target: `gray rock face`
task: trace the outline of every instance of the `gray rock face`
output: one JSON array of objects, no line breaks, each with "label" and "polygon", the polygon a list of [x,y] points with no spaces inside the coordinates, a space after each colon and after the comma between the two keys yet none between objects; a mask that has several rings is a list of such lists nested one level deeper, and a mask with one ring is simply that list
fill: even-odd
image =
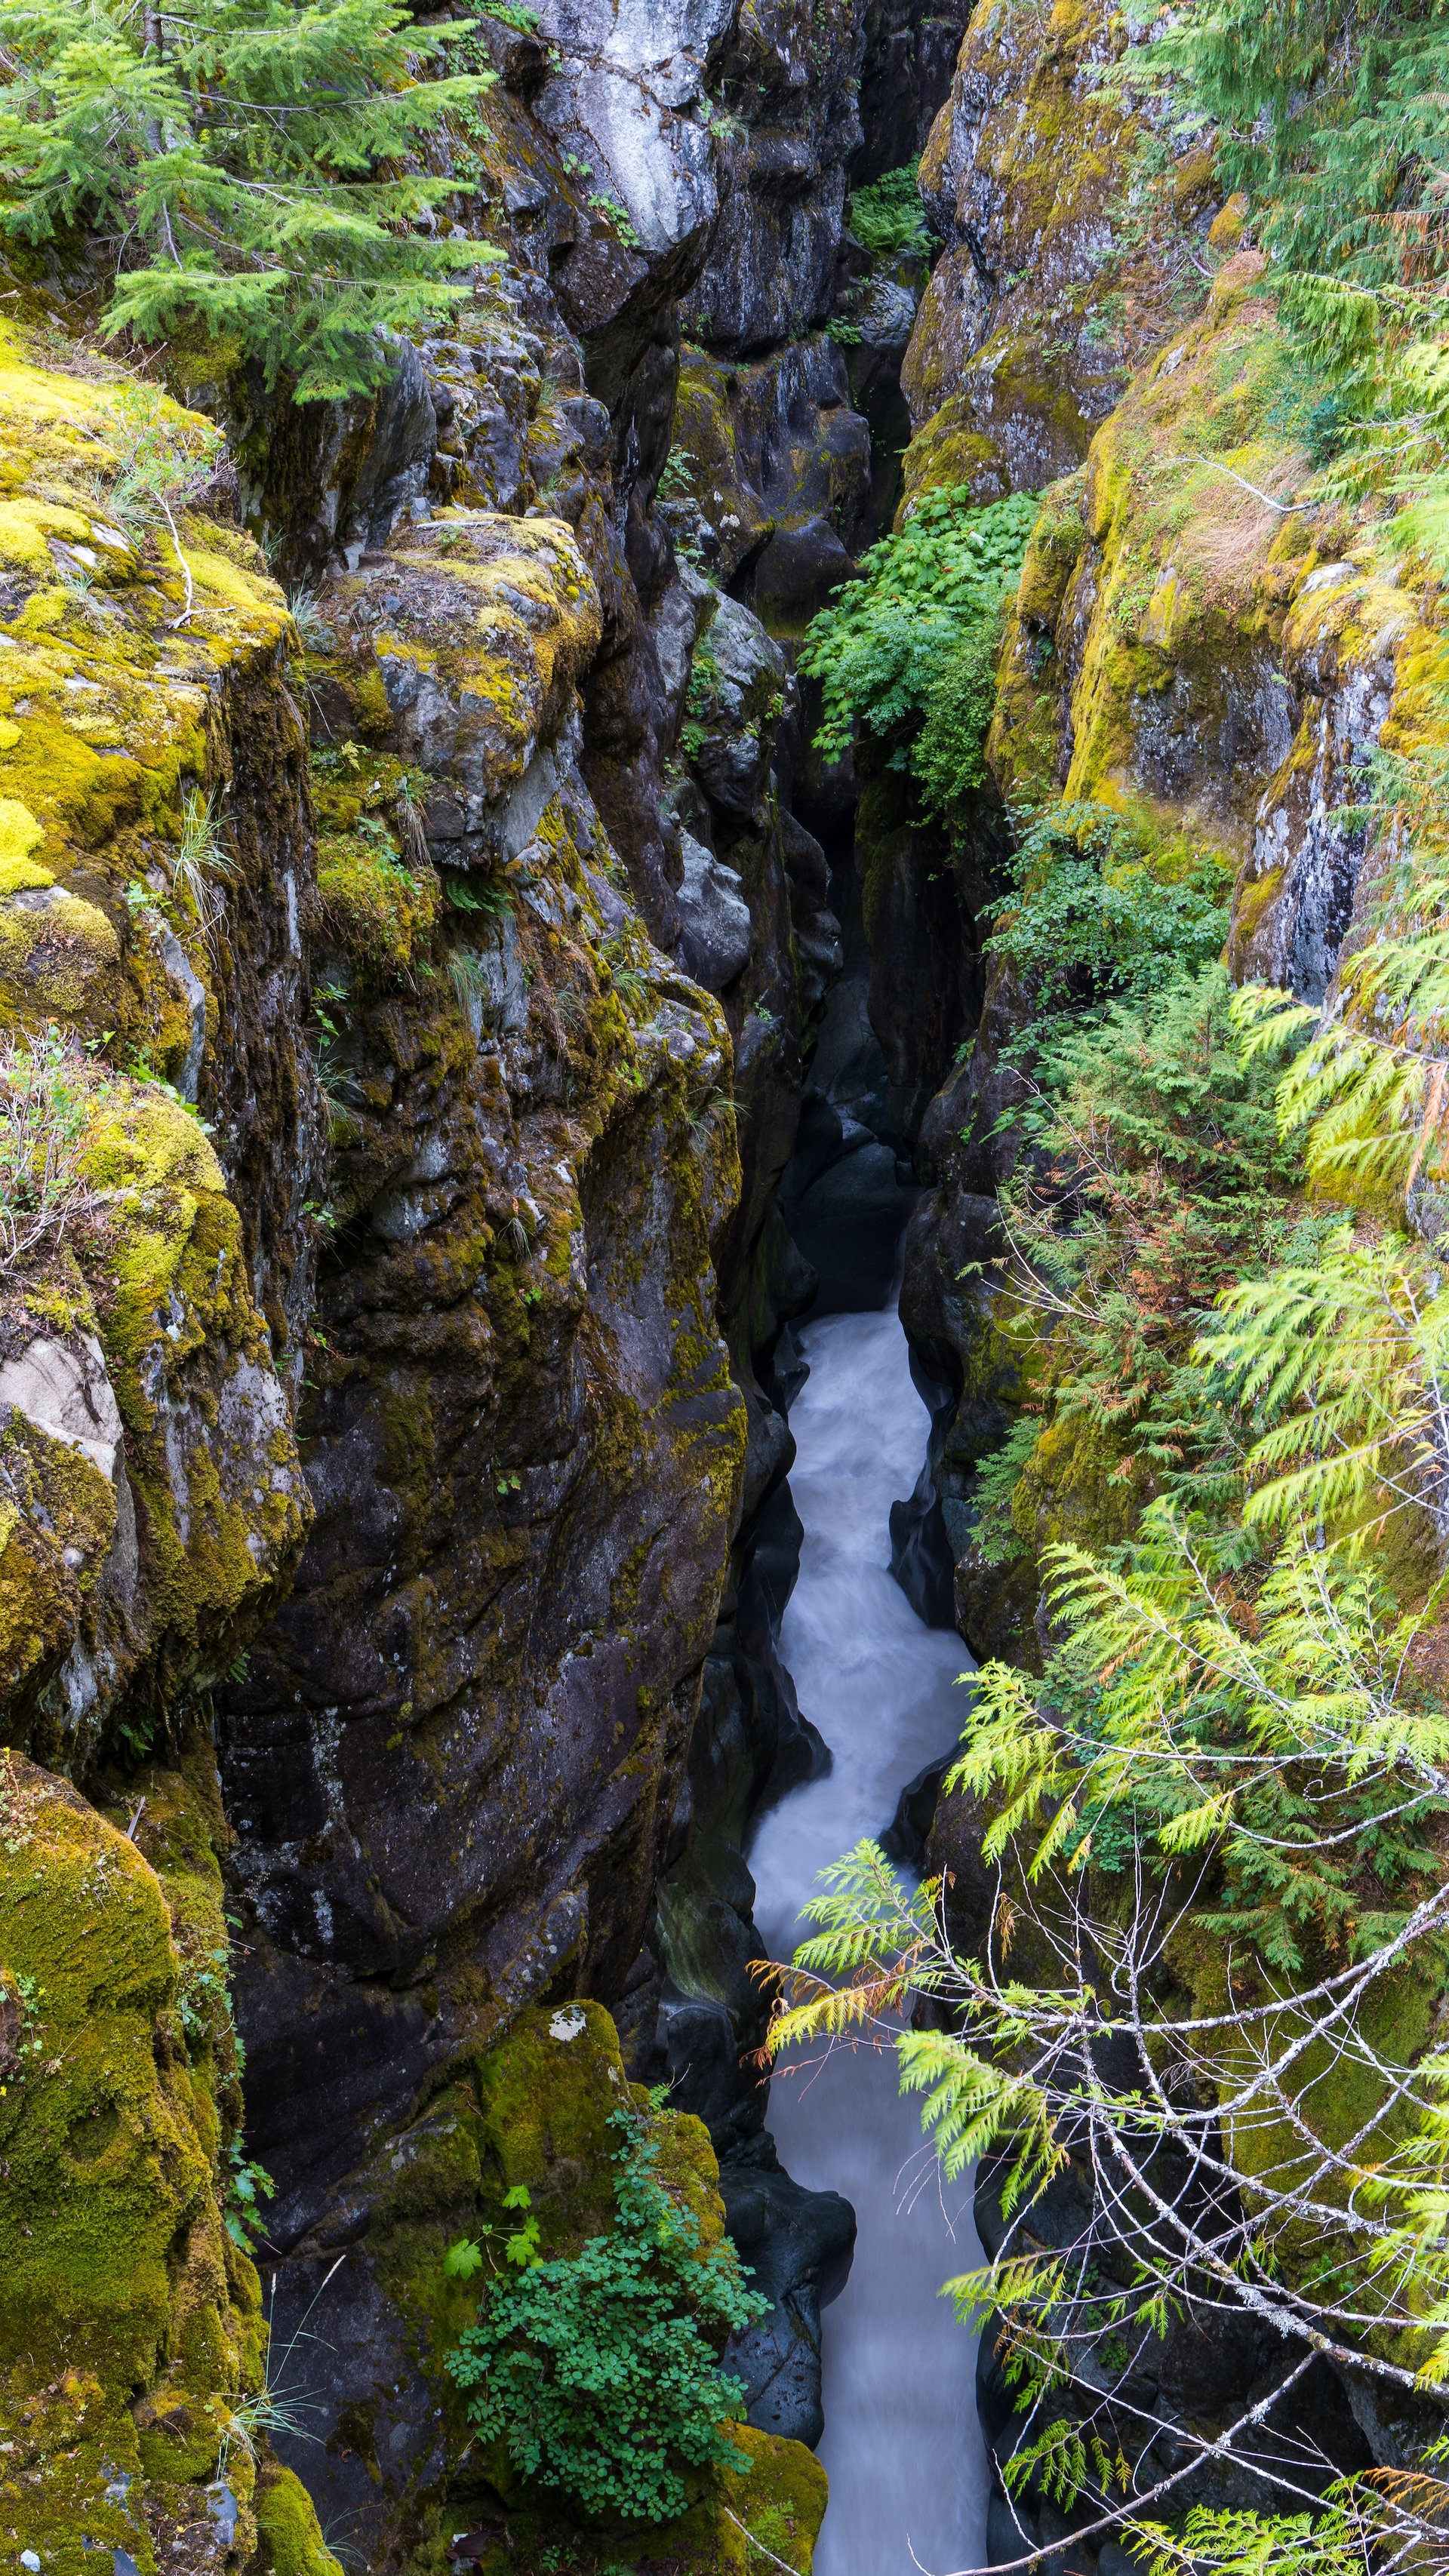
[{"label": "gray rock face", "polygon": [[548,0],[540,13],[540,34],[557,47],[564,61],[536,103],[540,121],[556,136],[570,127],[584,138],[599,194],[611,187],[626,211],[644,257],[655,258],[705,234],[717,211],[713,148],[708,129],[685,114],[703,97],[709,60],[730,27],[734,0],[628,0],[616,9],[599,0]]},{"label": "gray rock face", "polygon": [[[871,433],[867,422],[852,406],[845,355],[827,336],[797,340],[747,366],[730,366],[711,354],[689,352],[681,377],[674,445],[691,470],[691,498],[662,504],[664,515],[721,581],[739,587],[743,570],[753,564],[750,593],[773,634],[796,637],[832,588],[851,574],[848,548],[859,536],[871,489]],[[793,553],[801,575],[792,581],[785,569]]]},{"label": "gray rock face", "polygon": [[692,836],[682,830],[680,838],[684,875],[676,896],[681,924],[681,957],[692,977],[708,991],[722,993],[743,970],[753,947],[754,924],[737,875]]},{"label": "gray rock face", "polygon": [[697,718],[699,738],[688,746],[694,771],[709,800],[730,815],[755,820],[771,757],[774,730],[784,707],[786,659],[752,611],[728,596],[722,597],[696,652],[690,705]]},{"label": "gray rock face", "polygon": [[1353,914],[1366,831],[1344,814],[1361,800],[1363,775],[1376,747],[1393,697],[1398,649],[1414,620],[1414,604],[1407,593],[1386,588],[1353,562],[1337,562],[1313,569],[1299,588],[1283,631],[1276,767],[1258,803],[1243,886],[1271,889],[1241,947],[1242,968],[1316,1003],[1326,994]]},{"label": "gray rock face", "polygon": [[[360,1976],[428,1990],[347,2076],[359,2096],[334,2148],[359,2173],[376,2121],[403,2117],[423,2059],[451,2046],[481,2004],[494,2018],[560,1976],[612,1992],[638,1949],[661,1862],[728,1546],[745,1426],[712,1320],[710,1244],[732,1205],[734,1166],[720,1128],[689,1123],[729,1076],[723,1023],[651,946],[599,863],[615,864],[578,768],[571,684],[599,629],[583,562],[551,523],[470,522],[449,563],[406,551],[335,585],[335,669],[363,690],[404,668],[412,684],[388,692],[396,740],[433,778],[428,847],[455,884],[519,838],[518,800],[534,781],[513,899],[497,922],[463,909],[467,945],[411,984],[335,960],[336,1071],[349,1104],[332,1190],[347,1236],[323,1287],[326,1361],[304,1421],[317,1526],[298,1579],[228,1716],[223,1773],[257,1937],[245,1982],[253,2112],[279,2181],[273,2239],[303,2259],[326,2224],[333,2149],[318,2163],[342,1991]],[[299,2014],[317,2035],[305,2084],[294,2070]]]},{"label": "gray rock face", "polygon": [[706,265],[686,309],[685,328],[713,347],[747,354],[824,324],[831,310],[849,161],[863,140],[857,109],[857,78],[864,49],[861,0],[846,0],[822,15],[794,0],[766,0],[766,5],[739,15],[722,50],[719,93],[735,123],[725,147],[728,187]]},{"label": "gray rock face", "polygon": [[864,56],[860,78],[859,109],[865,140],[851,167],[856,187],[904,164],[921,154],[936,115],[949,93],[961,40],[973,10],[966,0],[892,0],[866,0]]},{"label": "gray rock face", "polygon": [[676,565],[673,578],[656,603],[650,622],[660,682],[668,710],[671,729],[676,735],[681,722],[694,652],[699,637],[713,612],[717,596],[711,584],[682,559]]},{"label": "gray rock face", "polygon": [[[914,429],[929,432],[913,463],[918,482],[969,481],[978,500],[1046,485],[1081,460],[1095,428],[1122,395],[1130,370],[1177,328],[1172,287],[1190,290],[1196,246],[1217,202],[1199,133],[1170,132],[1161,106],[1140,107],[1101,77],[1120,47],[1120,24],[1104,6],[1082,10],[1063,41],[1044,46],[1027,22],[979,9],[972,14],[921,163],[921,184],[933,230],[946,247],[928,279],[902,377]],[[1178,169],[1154,189],[1141,184],[1139,145],[1179,154]]]},{"label": "gray rock face", "polygon": [[364,551],[385,545],[399,519],[425,498],[437,435],[437,422],[422,361],[410,341],[398,343],[396,363],[377,400],[362,461],[338,523],[337,544],[347,560],[354,565]]},{"label": "gray rock face", "polygon": [[122,1422],[101,1346],[92,1334],[82,1333],[70,1344],[37,1337],[0,1366],[0,1405],[12,1407],[44,1434],[82,1450],[110,1484],[124,1474]]}]

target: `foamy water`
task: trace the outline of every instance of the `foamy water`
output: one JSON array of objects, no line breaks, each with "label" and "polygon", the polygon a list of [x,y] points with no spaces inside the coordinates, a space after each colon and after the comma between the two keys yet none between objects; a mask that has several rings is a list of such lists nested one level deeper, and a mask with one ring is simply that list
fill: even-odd
[{"label": "foamy water", "polygon": [[[783,2164],[801,2184],[844,2192],[856,2209],[860,2229],[849,2284],[825,2315],[822,2460],[830,2476],[830,2502],[815,2561],[816,2576],[905,2576],[982,2564],[988,2473],[974,2398],[975,2340],[958,2325],[940,2283],[980,2261],[968,2179],[947,2188],[922,2141],[916,2101],[898,2096],[895,2056],[838,2049],[822,2063],[774,2075],[769,2118]],[[811,1372],[789,1416],[798,1451],[790,1486],[805,1530],[798,1581],[782,1623],[780,1646],[804,1713],[817,1725],[834,1755],[830,1775],[797,1791],[764,1818],[750,1850],[759,1929],[773,1957],[788,1958],[798,1938],[796,1920],[821,1868],[890,1823],[901,1787],[959,1737],[967,1706],[958,1678],[971,1662],[959,1638],[924,1627],[889,1572],[889,1505],[913,1489],[924,1452],[928,1418],[911,1380],[906,1342],[895,1310],[828,1317],[796,1334]]]}]

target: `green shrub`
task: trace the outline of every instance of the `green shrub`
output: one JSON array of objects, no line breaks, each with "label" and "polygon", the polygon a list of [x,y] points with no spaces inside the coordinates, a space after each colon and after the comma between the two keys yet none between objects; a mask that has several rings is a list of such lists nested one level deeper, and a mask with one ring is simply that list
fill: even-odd
[{"label": "green shrub", "polygon": [[1220,954],[1229,928],[1227,867],[1210,852],[1189,859],[1185,872],[1167,882],[1148,865],[1148,836],[1115,809],[1089,802],[1054,805],[1025,828],[1010,866],[1014,889],[996,909],[996,930],[984,944],[988,954],[1002,955],[1031,984],[1040,1011],[1099,1004],[1112,994],[1141,995],[1195,974]]},{"label": "green shrub", "polygon": [[986,1563],[1008,1563],[1029,1552],[1013,1524],[1013,1501],[1039,1431],[1079,1416],[1110,1444],[1108,1463],[1142,1493],[1159,1492],[1219,1524],[1241,1512],[1244,1440],[1225,1375],[1198,1366],[1190,1348],[1217,1292],[1262,1275],[1291,1252],[1311,1251],[1316,1227],[1295,1204],[1302,1166],[1277,1125],[1274,1070],[1252,1053],[1234,1022],[1232,986],[1216,961],[1086,1017],[1066,1017],[1047,1029],[1033,1065],[1029,1101],[1013,1117],[1029,1150],[1002,1194],[1015,1332],[1036,1345],[1033,1403],[1046,1409],[1027,1415],[978,1474],[977,1544]]},{"label": "green shrub", "polygon": [[924,724],[911,755],[911,765],[926,804],[954,828],[960,821],[964,803],[985,781],[984,745],[994,710],[996,669],[1004,620],[999,605],[994,613],[975,617],[955,644],[928,694]]},{"label": "green shrub", "polygon": [[[978,747],[990,708],[982,672],[994,649],[1005,597],[1020,570],[1037,507],[1035,494],[1019,494],[977,509],[964,486],[930,492],[917,503],[899,531],[883,539],[862,558],[860,579],[844,587],[808,628],[800,668],[822,683],[822,718],[814,742],[826,759],[839,760],[850,748],[860,727],[889,743],[891,766],[916,771],[916,737],[944,689],[960,686]],[[970,768],[966,715],[957,721],[943,712],[932,740],[932,779],[953,783]]]},{"label": "green shrub", "polygon": [[681,2467],[745,2469],[749,2462],[727,2437],[745,2396],[741,2383],[721,2373],[707,2337],[710,2327],[732,2332],[766,2313],[769,2301],[745,2289],[732,2245],[701,2252],[697,2219],[673,2200],[652,2170],[658,2152],[638,2114],[621,2110],[610,2117],[622,2140],[614,2156],[616,2216],[608,2233],[591,2238],[574,2256],[540,2259],[521,2233],[508,2241],[510,2273],[499,2274],[446,2364],[467,2397],[468,2418],[483,2443],[505,2440],[510,2460],[525,2477],[561,2490],[580,2508],[650,2523],[673,2520],[689,2502]]},{"label": "green shrub", "polygon": [[1449,447],[1449,352],[1443,284],[1449,261],[1449,207],[1442,176],[1449,153],[1449,24],[1436,0],[1415,0],[1389,11],[1352,0],[1191,0],[1157,41],[1133,50],[1118,75],[1133,86],[1159,83],[1179,113],[1183,104],[1217,128],[1217,168],[1227,187],[1247,190],[1255,236],[1277,264],[1280,313],[1296,334],[1312,380],[1306,410],[1316,458],[1346,444],[1351,452],[1342,470],[1398,483],[1417,466],[1441,474]]},{"label": "green shrub", "polygon": [[424,27],[396,0],[204,0],[184,15],[126,8],[116,0],[11,0],[0,8],[5,79],[0,88],[0,229],[34,244],[82,227],[111,263],[112,289],[103,327],[156,344],[198,338],[224,367],[255,357],[271,382],[285,369],[300,401],[372,391],[387,373],[388,335],[436,327],[472,289],[461,273],[502,255],[434,220],[457,182],[421,173],[422,148],[452,114],[468,114],[492,73],[435,74],[438,56],[468,30]]},{"label": "green shrub", "polygon": [[849,228],[863,249],[879,260],[908,254],[927,256],[934,245],[918,190],[917,160],[888,172],[851,196],[849,207]]}]

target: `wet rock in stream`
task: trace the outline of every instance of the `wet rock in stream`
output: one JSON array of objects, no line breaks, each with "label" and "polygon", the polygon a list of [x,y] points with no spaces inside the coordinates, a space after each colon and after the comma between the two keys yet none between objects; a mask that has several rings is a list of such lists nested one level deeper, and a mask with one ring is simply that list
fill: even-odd
[{"label": "wet rock in stream", "polygon": [[720,2185],[729,2232],[758,2289],[774,2301],[768,2318],[732,2338],[721,2365],[745,2383],[749,2420],[762,2429],[816,2445],[824,2424],[820,2393],[821,2311],[845,2286],[856,2233],[856,2217],[850,2203],[837,2192],[805,2190],[780,2167],[773,2140],[765,2133],[720,2166]]}]

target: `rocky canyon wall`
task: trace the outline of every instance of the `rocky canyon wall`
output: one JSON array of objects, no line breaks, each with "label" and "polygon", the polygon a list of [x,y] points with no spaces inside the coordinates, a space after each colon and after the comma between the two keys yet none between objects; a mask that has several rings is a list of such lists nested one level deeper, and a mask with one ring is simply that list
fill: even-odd
[{"label": "rocky canyon wall", "polygon": [[[445,335],[403,347],[378,399],[288,412],[254,384],[176,379],[198,413],[138,382],[28,279],[0,379],[3,1002],[16,1114],[54,1127],[56,1192],[4,1246],[0,1371],[6,1756],[0,2136],[6,2524],[62,2576],[96,2545],[133,2565],[323,2574],[329,2542],[400,2570],[548,2539],[467,2457],[444,2376],[443,2251],[520,2175],[568,2225],[624,2075],[604,2016],[583,2091],[590,2143],[520,2149],[572,2040],[528,2014],[582,1993],[614,2008],[632,2072],[668,2081],[706,2227],[724,2205],[775,2306],[737,2355],[758,2431],[738,2510],[806,2567],[822,2485],[791,2433],[818,2433],[818,2285],[849,2259],[850,2212],[790,2185],[763,2140],[744,1832],[752,1807],[820,1757],[773,1653],[788,1435],[771,1358],[812,1283],[776,1207],[822,1002],[841,961],[829,880],[847,800],[812,790],[792,645],[885,506],[895,381],[915,296],[898,292],[864,358],[826,326],[868,268],[844,231],[848,186],[915,153],[948,79],[960,22],[897,9],[788,7],[680,18],[564,10],[480,22],[498,82],[452,149],[460,220],[503,249]],[[711,2488],[678,2541],[690,2566],[734,2566],[750,2546]],[[144,441],[196,466],[173,532],[134,490]]]},{"label": "rocky canyon wall", "polygon": [[[1035,1185],[1065,1235],[1081,1203],[1024,1118],[1041,1104],[1035,1055],[1063,998],[1046,961],[980,952],[982,894],[1009,894],[1008,854],[1053,815],[1063,833],[1116,835],[1165,907],[1185,882],[1213,888],[1228,972],[1334,1009],[1342,963],[1414,915],[1402,844],[1373,839],[1368,782],[1380,764],[1413,759],[1442,723],[1442,589],[1425,559],[1385,539],[1386,504],[1336,481],[1303,392],[1303,347],[1285,327],[1265,259],[1243,239],[1243,206],[1215,183],[1211,133],[1160,127],[1110,79],[1127,37],[1105,11],[992,7],[976,11],[922,164],[922,189],[947,248],[932,272],[901,373],[915,428],[903,469],[907,495],[964,483],[976,499],[1047,487],[1004,632],[979,813],[962,815],[952,858],[897,793],[880,827],[862,804],[886,898],[873,910],[872,1009],[888,1050],[906,1020],[889,999],[920,971],[925,870],[955,866],[937,983],[956,1011],[931,1057],[896,1039],[896,1099],[915,1099],[916,1168],[926,1187],[909,1226],[902,1314],[937,1403],[929,1469],[901,1532],[900,1569],[918,1601],[949,1608],[972,1649],[1039,1672],[1063,1639],[1041,1590],[1042,1555],[1061,1541],[1101,1554],[1126,1548],[1151,1503],[1190,1492],[1191,1449],[1150,1396],[1248,1254],[1214,1269],[1205,1234],[1175,1273],[1158,1244],[1079,1293],[1076,1322],[1102,1334],[1084,1389],[1081,1333],[1033,1300],[1027,1256],[1008,1261],[998,1192]],[[1378,2396],[1363,2373],[1322,2363],[1275,2405],[1286,2346],[1244,2315],[1182,2316],[1115,2381],[1116,2346],[1093,2357],[1134,2425],[1159,2428],[1144,2461],[1186,2501],[1261,2513],[1279,2508],[1250,2458],[1206,2474],[1180,2433],[1209,2440],[1257,2396],[1274,2456],[1370,2471],[1418,2457],[1439,2418]],[[950,1871],[950,1924],[962,1956],[981,1956],[1002,1895],[980,1858],[983,1812],[964,1792],[937,1804],[932,1780],[908,1822],[927,1866]],[[1008,2494],[998,2472],[988,2534],[993,2564],[1066,2541],[1075,2516],[1039,2475]],[[1075,2149],[1031,2218],[1034,2244],[1081,2245],[1094,2211],[1093,2173]],[[1443,1559],[1423,1519],[1382,1545],[1380,1569],[1400,1600],[1419,1600]],[[1204,2011],[1216,1953],[1185,1935],[1163,1965],[1166,2011]],[[1000,2463],[1023,2438],[1020,2413],[988,2334],[983,2344],[981,2412]],[[1400,1995],[1394,2043],[1411,2055],[1441,2000],[1441,1970],[1424,1958]],[[1301,1201],[1281,1182],[1281,1222],[1325,1223],[1339,1191],[1322,1174]],[[985,2170],[976,2208],[988,2254],[1005,2241],[1001,2167]],[[1115,2535],[1073,2542],[1072,2560],[1123,2576]],[[1153,1207],[1180,1209],[1189,1186],[1164,1168]],[[975,986],[956,983],[960,957],[979,959]]]},{"label": "rocky canyon wall", "polygon": [[[935,1413],[928,1473],[896,1530],[901,1577],[926,1613],[1028,1664],[1051,1647],[1035,1566],[1054,1537],[1115,1543],[1154,1488],[1134,1441],[1055,1412],[991,1274],[1038,996],[987,938],[1029,807],[1115,816],[1163,889],[1206,867],[1229,911],[1229,963],[1321,999],[1380,879],[1355,796],[1371,754],[1415,735],[1434,603],[1313,478],[1286,337],[1204,129],[1139,101],[1117,76],[1134,37],[1106,8],[1009,0],[711,0],[690,11],[551,2],[478,22],[497,82],[446,144],[456,224],[498,250],[446,330],[404,347],[376,400],[300,407],[177,372],[173,402],[26,281],[0,365],[0,978],[11,1156],[41,1152],[48,1181],[0,1243],[0,2240],[0,2529],[64,2576],[110,2547],[118,2575],[331,2576],[348,2551],[385,2576],[577,2564],[807,2568],[820,2517],[820,2309],[850,2262],[852,2212],[781,2173],[769,2135],[747,1832],[760,1807],[829,1758],[775,1651],[800,1535],[788,1494],[794,1319],[813,1298],[884,1296],[909,1184],[904,1315]],[[732,2235],[770,2304],[727,2348],[746,2389],[748,2470],[703,2474],[667,2532],[587,2534],[471,2440],[444,2358],[477,2303],[446,2257],[528,2206],[549,2254],[573,2252],[608,2207],[622,2118],[710,2251]],[[1044,494],[1004,627],[983,787],[946,821],[884,757],[824,762],[798,650],[811,619],[900,513],[937,491]],[[966,1946],[988,1906],[975,1808],[923,1785],[904,1826],[950,1868]],[[880,254],[851,232],[851,195],[916,158],[934,246]],[[1299,2424],[1339,2457],[1396,2455],[1325,2371]],[[173,530],[137,487],[156,448],[189,473]],[[985,1536],[983,1468],[1010,1432],[1019,1469]],[[1224,2340],[1204,2406],[1273,2357]],[[1192,2353],[1165,2353],[1162,2402],[1187,2405]],[[1046,2214],[1065,2239],[1087,2186],[1074,2171]],[[1027,2539],[1060,2540],[1065,2520],[1033,2495]],[[987,2366],[986,2416],[1009,2439],[1007,2394]],[[998,2493],[992,2547],[1019,2554]]]}]

